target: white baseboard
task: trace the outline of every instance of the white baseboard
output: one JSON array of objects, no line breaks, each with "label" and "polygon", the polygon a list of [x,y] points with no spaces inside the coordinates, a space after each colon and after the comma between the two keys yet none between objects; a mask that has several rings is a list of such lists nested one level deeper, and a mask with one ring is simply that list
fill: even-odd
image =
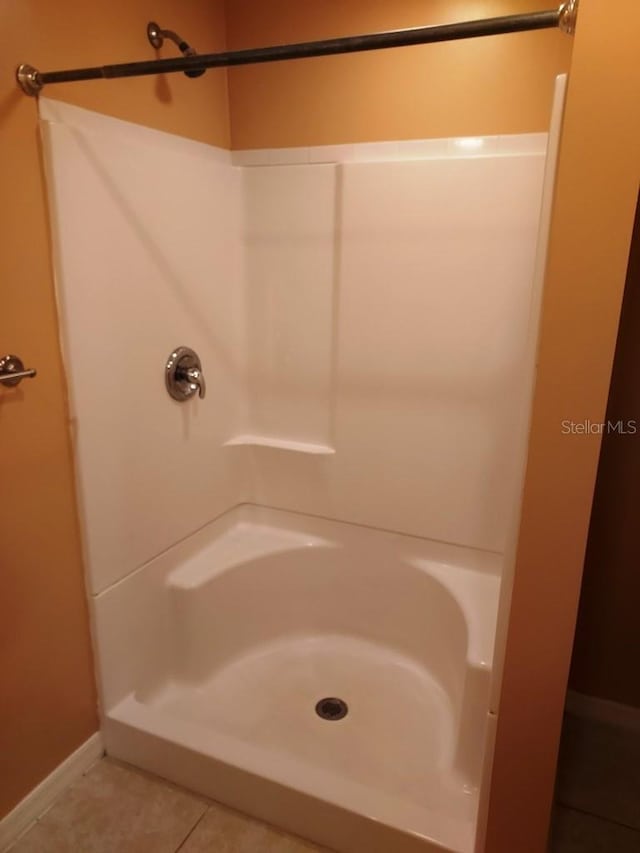
[{"label": "white baseboard", "polygon": [[609,724],[621,728],[629,729],[635,731],[640,731],[640,708],[630,706],[590,696],[569,690],[567,694],[565,709],[570,714]]},{"label": "white baseboard", "polygon": [[98,732],[92,736],[57,767],[8,814],[0,822],[0,851],[5,851],[51,806],[55,799],[88,770],[90,766],[104,754],[102,734]]}]

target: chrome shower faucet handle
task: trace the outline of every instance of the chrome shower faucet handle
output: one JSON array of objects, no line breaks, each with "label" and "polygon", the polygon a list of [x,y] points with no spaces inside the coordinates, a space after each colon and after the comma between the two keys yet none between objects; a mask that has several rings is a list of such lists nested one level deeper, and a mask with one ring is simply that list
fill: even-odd
[{"label": "chrome shower faucet handle", "polygon": [[175,349],[170,355],[166,363],[165,372],[165,380],[167,391],[172,398],[178,401],[183,402],[198,393],[201,399],[205,397],[206,391],[206,384],[199,356],[190,348],[182,346]]}]

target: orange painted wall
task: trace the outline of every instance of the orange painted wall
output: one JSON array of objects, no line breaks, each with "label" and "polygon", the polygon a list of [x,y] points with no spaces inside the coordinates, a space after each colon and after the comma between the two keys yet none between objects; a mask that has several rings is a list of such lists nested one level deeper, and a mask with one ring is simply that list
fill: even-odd
[{"label": "orange painted wall", "polygon": [[[224,4],[210,0],[146,0],[88,3],[78,0],[0,0],[0,287],[3,301],[0,313],[0,350],[19,354],[40,373],[16,391],[0,391],[0,482],[2,486],[0,533],[0,818],[97,729],[96,703],[75,500],[65,390],[59,350],[44,189],[38,146],[36,101],[21,94],[14,83],[14,67],[23,60],[46,70],[154,57],[145,35],[146,21],[156,17],[161,25],[177,29],[196,45],[212,49],[224,47]],[[214,71],[193,82],[180,74],[169,78],[71,84],[47,89],[48,96],[211,143],[229,144],[226,71]]]},{"label": "orange painted wall", "polygon": [[640,63],[638,57],[640,6],[636,0],[620,0],[612,17],[611,4],[600,0],[582,0],[574,45],[559,160],[543,306],[537,381],[503,681],[490,801],[487,853],[542,853],[546,848],[546,835],[554,785],[558,746],[600,442],[599,435],[562,434],[563,420],[602,422],[605,413],[640,177]]},{"label": "orange painted wall", "polygon": [[[412,138],[547,131],[554,77],[569,67],[572,40],[551,30],[383,51],[234,68],[229,71],[232,148],[297,146]],[[548,0],[369,0],[316,0],[307,3],[296,0],[233,0],[227,3],[228,44],[234,49],[325,38],[543,10],[555,6]]]},{"label": "orange painted wall", "polygon": [[640,605],[640,536],[638,532],[637,514],[640,503],[640,334],[640,203],[637,211],[607,413],[607,421],[624,423],[627,434],[608,432],[603,438],[588,544],[570,679],[571,687],[580,693],[640,708],[640,682],[637,655],[640,645],[640,621],[637,616]]}]

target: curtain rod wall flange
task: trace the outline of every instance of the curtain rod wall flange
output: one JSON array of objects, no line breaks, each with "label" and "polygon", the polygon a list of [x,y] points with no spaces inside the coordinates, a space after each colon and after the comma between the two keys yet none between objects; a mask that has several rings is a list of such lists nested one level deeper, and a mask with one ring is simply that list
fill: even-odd
[{"label": "curtain rod wall flange", "polygon": [[39,78],[39,72],[31,65],[24,63],[19,65],[16,71],[16,77],[17,81],[24,93],[30,96],[37,96],[43,85]]},{"label": "curtain rod wall flange", "polygon": [[576,26],[579,0],[568,0],[560,6],[559,15],[559,26],[562,31],[569,35],[574,35]]},{"label": "curtain rod wall flange", "polygon": [[470,38],[556,28],[569,35],[575,31],[579,0],[566,0],[558,9],[450,24],[414,28],[310,42],[211,54],[187,55],[182,57],[49,72],[42,72],[28,64],[21,64],[16,71],[16,79],[25,94],[36,97],[46,84],[98,79],[110,79],[168,73],[183,72],[190,76],[198,76],[208,68],[226,67],[367,51],[388,48],[421,45]]}]

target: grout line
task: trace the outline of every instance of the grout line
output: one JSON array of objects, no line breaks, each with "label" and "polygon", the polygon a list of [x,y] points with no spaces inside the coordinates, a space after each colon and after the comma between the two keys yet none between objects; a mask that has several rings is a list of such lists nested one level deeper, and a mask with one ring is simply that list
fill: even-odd
[{"label": "grout line", "polygon": [[210,809],[210,805],[207,805],[204,810],[202,814],[188,832],[182,841],[179,845],[175,850],[174,853],[179,853],[179,851],[183,849],[185,844],[195,831],[203,820],[206,815]]},{"label": "grout line", "polygon": [[622,827],[634,832],[640,835],[640,827],[629,824],[607,817],[601,815],[591,811],[563,803],[559,798],[556,802],[562,808],[569,811],[573,811],[590,817],[593,817],[603,822],[608,823]]}]

